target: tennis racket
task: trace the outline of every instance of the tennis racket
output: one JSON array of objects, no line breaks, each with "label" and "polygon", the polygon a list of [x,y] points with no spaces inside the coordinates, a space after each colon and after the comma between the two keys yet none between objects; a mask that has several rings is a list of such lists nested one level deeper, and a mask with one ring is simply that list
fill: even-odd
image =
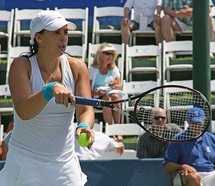
[{"label": "tennis racket", "polygon": [[[112,109],[122,114],[130,119],[151,135],[160,140],[171,142],[179,142],[188,141],[199,138],[207,129],[211,121],[211,111],[210,106],[207,100],[202,93],[198,91],[184,86],[176,85],[165,85],[150,89],[138,95],[127,98],[122,100],[111,102],[106,101],[98,99],[92,99],[80,97],[76,96],[76,104],[86,105],[90,106],[101,107],[107,107]],[[203,123],[188,124],[187,119],[187,111],[193,107],[197,107],[203,110],[205,115]],[[165,109],[167,116],[167,124],[164,126],[151,124],[151,117],[157,117],[152,115],[152,109],[158,107]],[[128,102],[135,106],[132,112],[117,108],[115,105],[117,103],[123,103]]]}]

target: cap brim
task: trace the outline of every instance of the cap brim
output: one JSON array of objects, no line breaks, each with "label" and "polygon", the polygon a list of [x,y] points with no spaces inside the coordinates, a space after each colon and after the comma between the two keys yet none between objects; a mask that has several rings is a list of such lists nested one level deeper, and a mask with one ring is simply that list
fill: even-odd
[{"label": "cap brim", "polygon": [[116,49],[112,47],[106,47],[102,49],[101,52],[108,51],[116,51]]},{"label": "cap brim", "polygon": [[75,24],[71,22],[69,22],[67,23],[68,29],[69,30],[76,30],[77,28]]},{"label": "cap brim", "polygon": [[203,123],[204,122],[204,118],[194,117],[190,119],[189,122],[192,123]]},{"label": "cap brim", "polygon": [[58,19],[56,20],[44,28],[47,30],[52,31],[53,31],[57,30],[66,25],[68,25],[68,30],[76,30],[77,27],[76,26],[74,23],[67,21],[64,19]]}]

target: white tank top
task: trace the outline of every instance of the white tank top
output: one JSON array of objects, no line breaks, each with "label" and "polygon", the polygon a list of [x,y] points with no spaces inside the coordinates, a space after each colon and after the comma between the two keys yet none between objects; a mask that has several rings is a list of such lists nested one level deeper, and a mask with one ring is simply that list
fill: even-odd
[{"label": "white tank top", "polygon": [[[50,161],[58,161],[62,162],[67,161],[73,157],[72,155],[74,152],[74,126],[73,128],[74,113],[75,111],[74,106],[71,105],[67,108],[61,105],[57,105],[54,98],[52,98],[38,115],[32,119],[28,120],[22,120],[14,110],[14,127],[10,141],[10,148],[11,148],[32,157]],[[29,58],[31,65],[31,76],[30,80],[31,84],[32,92],[35,93],[41,90],[44,84],[38,65],[35,55]],[[72,72],[66,55],[61,55],[62,80],[62,84],[69,89],[73,94],[75,91],[75,84]]]}]

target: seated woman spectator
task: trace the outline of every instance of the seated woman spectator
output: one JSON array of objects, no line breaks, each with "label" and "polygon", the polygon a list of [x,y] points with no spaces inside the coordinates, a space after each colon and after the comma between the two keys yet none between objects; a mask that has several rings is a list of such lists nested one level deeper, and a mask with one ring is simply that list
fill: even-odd
[{"label": "seated woman spectator", "polygon": [[[117,57],[117,53],[116,50],[112,44],[106,43],[102,43],[104,44],[101,44],[96,53],[92,64],[89,69],[92,96],[95,98],[99,98],[106,101],[115,101],[120,99],[120,95],[116,93],[111,93],[110,90],[115,89],[121,89],[120,78],[120,73],[118,68],[115,63]],[[108,108],[103,108],[103,118],[105,123],[111,124],[116,123],[120,123],[121,116],[119,112],[113,111],[112,109]],[[123,140],[122,136],[115,136],[115,137],[117,141],[121,141]],[[120,109],[121,105],[122,104],[117,104],[115,106]]]}]

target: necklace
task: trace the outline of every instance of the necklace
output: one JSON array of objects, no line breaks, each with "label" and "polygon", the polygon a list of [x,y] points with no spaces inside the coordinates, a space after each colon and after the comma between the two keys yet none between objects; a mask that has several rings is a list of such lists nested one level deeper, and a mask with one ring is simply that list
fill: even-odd
[{"label": "necklace", "polygon": [[38,61],[40,61],[45,70],[48,72],[51,78],[51,80],[55,80],[56,76],[55,77],[54,72],[58,69],[56,68],[51,74],[49,70],[47,70],[47,69],[40,58],[39,57],[37,54],[36,58],[37,56]]}]

